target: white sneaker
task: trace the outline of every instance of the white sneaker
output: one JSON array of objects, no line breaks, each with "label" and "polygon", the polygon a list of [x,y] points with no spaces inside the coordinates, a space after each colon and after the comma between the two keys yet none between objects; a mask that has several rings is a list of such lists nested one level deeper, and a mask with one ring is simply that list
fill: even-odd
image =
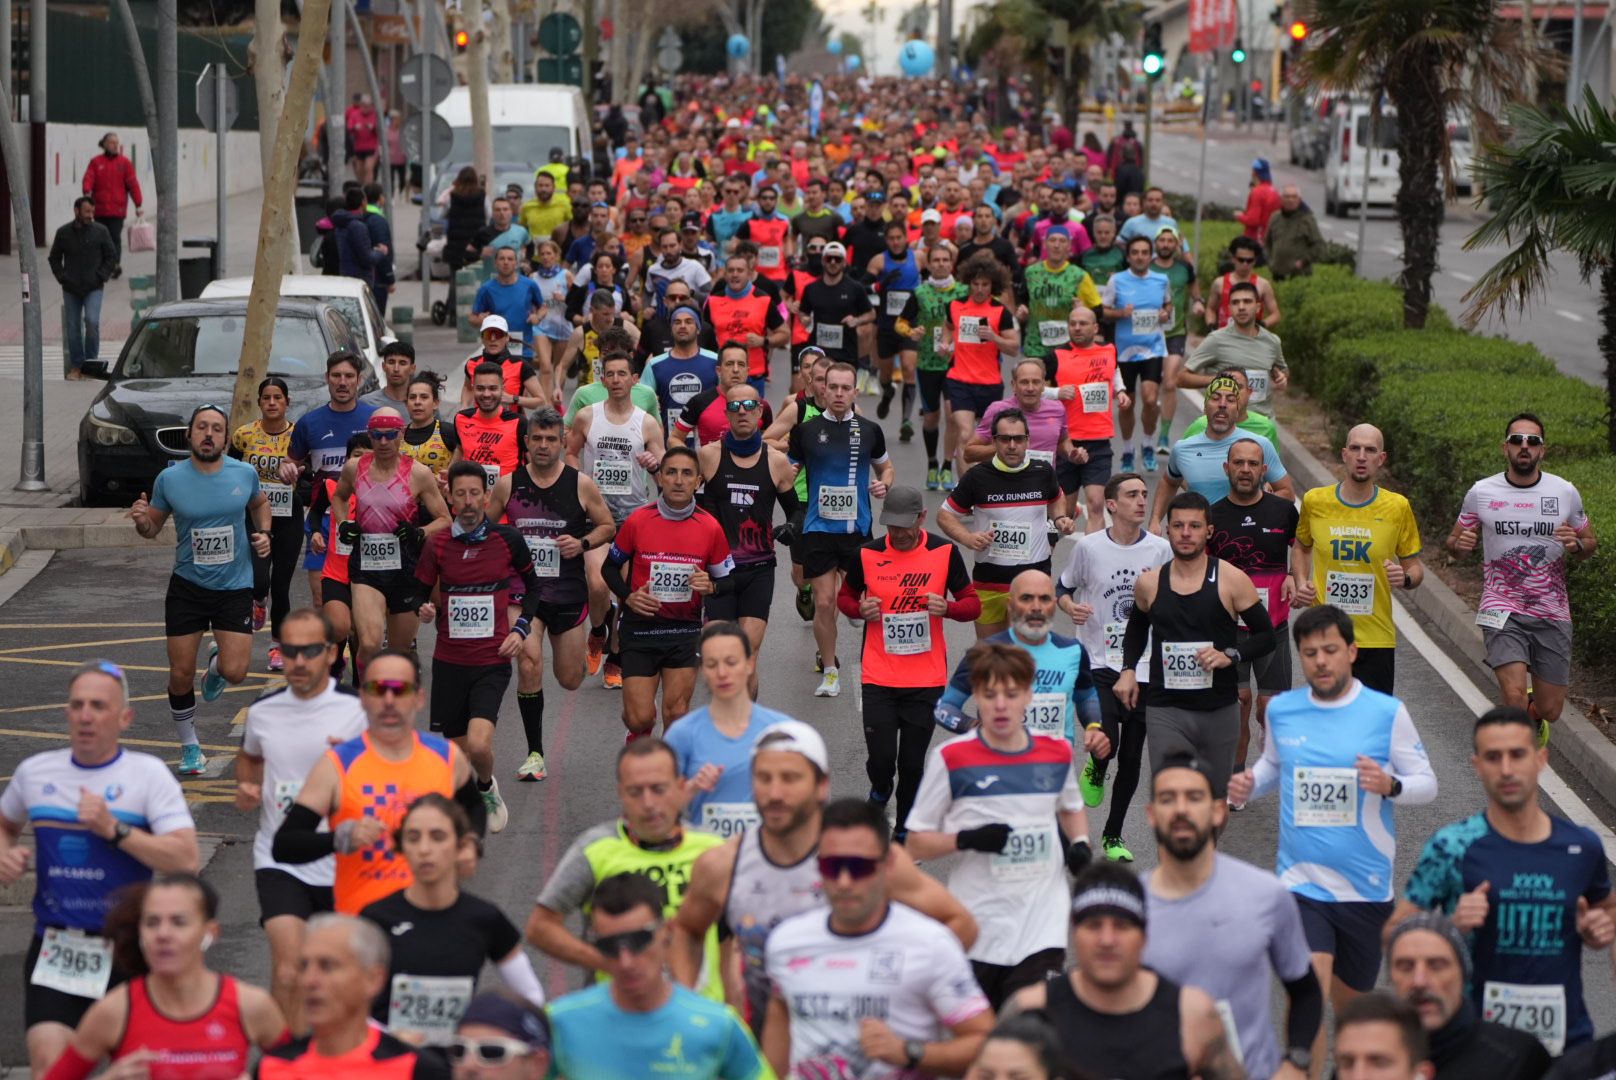
[{"label": "white sneaker", "polygon": [[815,691],[815,697],[838,697],[840,692],[838,668],[830,667],[824,670],[821,684]]},{"label": "white sneaker", "polygon": [[509,820],[508,808],[500,795],[497,779],[493,779],[490,790],[481,793],[484,800],[487,813],[487,829],[489,833],[498,833],[505,828]]}]

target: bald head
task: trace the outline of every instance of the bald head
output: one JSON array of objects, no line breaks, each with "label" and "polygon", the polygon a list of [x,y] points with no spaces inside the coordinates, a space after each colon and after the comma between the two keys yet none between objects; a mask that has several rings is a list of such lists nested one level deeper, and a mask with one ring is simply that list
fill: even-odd
[{"label": "bald head", "polygon": [[1289,210],[1296,210],[1301,205],[1301,195],[1299,189],[1296,185],[1285,185],[1280,192],[1282,209]]},{"label": "bald head", "polygon": [[1342,460],[1352,482],[1359,484],[1372,483],[1387,459],[1384,447],[1384,437],[1381,431],[1373,425],[1365,423],[1354,426],[1348,432],[1342,452]]},{"label": "bald head", "polygon": [[[750,439],[762,425],[763,409],[762,400],[754,387],[747,381],[726,388],[725,397],[727,405],[726,415],[731,433],[738,439]],[[745,407],[736,408],[734,403],[739,403]]]}]

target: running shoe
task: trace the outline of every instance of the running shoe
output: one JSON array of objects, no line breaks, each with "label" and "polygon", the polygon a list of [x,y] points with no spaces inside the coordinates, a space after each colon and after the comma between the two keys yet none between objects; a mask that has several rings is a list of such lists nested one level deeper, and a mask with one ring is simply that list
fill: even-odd
[{"label": "running shoe", "polygon": [[587,673],[592,676],[599,673],[603,661],[607,635],[604,629],[597,633],[592,629],[587,637],[587,648],[586,659]]},{"label": "running shoe", "polygon": [[889,416],[892,402],[895,395],[895,389],[892,383],[883,383],[880,390],[880,401],[877,407],[877,419],[884,420]]},{"label": "running shoe", "polygon": [[217,670],[218,646],[215,644],[211,647],[207,666],[202,679],[201,694],[203,700],[209,702],[216,700],[223,692],[227,684],[226,680]]},{"label": "running shoe", "polygon": [[1103,803],[1106,778],[1103,772],[1097,768],[1095,760],[1090,756],[1080,776],[1080,789],[1086,806],[1092,808],[1098,807]]},{"label": "running shoe", "polygon": [[1130,472],[1134,471],[1134,455],[1131,450],[1124,452],[1121,456],[1121,461],[1120,472]]},{"label": "running shoe", "polygon": [[928,467],[926,478],[926,486],[927,490],[935,491],[940,489],[940,475],[937,466]]},{"label": "running shoe", "polygon": [[255,598],[253,602],[252,623],[252,628],[255,633],[262,629],[267,619],[267,607],[260,601]]},{"label": "running shoe", "polygon": [[912,422],[908,420],[904,420],[901,424],[899,434],[900,442],[904,443],[908,443],[912,440],[914,432]]},{"label": "running shoe", "polygon": [[1102,838],[1102,849],[1108,861],[1115,862],[1133,862],[1134,858],[1131,852],[1123,843],[1120,837],[1108,836]]},{"label": "running shoe", "polygon": [[802,620],[806,622],[811,622],[814,615],[814,603],[811,584],[799,586],[795,604],[797,612]]},{"label": "running shoe", "polygon": [[487,832],[498,833],[505,828],[509,820],[508,808],[500,795],[497,779],[492,779],[490,789],[481,792],[487,813]]},{"label": "running shoe", "polygon": [[604,663],[603,682],[604,688],[621,690],[623,683],[623,678],[620,663],[616,658],[616,654],[609,654]]},{"label": "running shoe", "polygon": [[543,754],[537,751],[532,751],[517,771],[517,780],[525,782],[543,781],[547,776],[546,762]]},{"label": "running shoe", "polygon": [[942,490],[952,492],[956,487],[956,483],[954,478],[951,464],[944,464],[940,471],[940,482]]},{"label": "running shoe", "polygon": [[825,670],[823,674],[822,682],[814,692],[816,697],[838,697],[840,692],[838,669],[833,667]]},{"label": "running shoe", "polygon": [[284,657],[278,644],[272,644],[268,652],[267,666],[267,670],[273,673],[284,672]]},{"label": "running shoe", "polygon": [[1166,456],[1170,451],[1170,441],[1164,429],[1159,435],[1157,446],[1157,453],[1161,455]]},{"label": "running shoe", "polygon": [[183,745],[182,750],[182,759],[178,769],[178,774],[182,776],[197,776],[202,774],[207,765],[207,759],[204,755],[200,746],[194,743]]},{"label": "running shoe", "polygon": [[883,794],[872,787],[867,796],[867,801],[874,804],[885,807],[891,799],[891,792]]},{"label": "running shoe", "polygon": [[1154,447],[1147,442],[1142,449],[1142,460],[1145,472],[1155,472],[1157,468],[1156,452]]}]

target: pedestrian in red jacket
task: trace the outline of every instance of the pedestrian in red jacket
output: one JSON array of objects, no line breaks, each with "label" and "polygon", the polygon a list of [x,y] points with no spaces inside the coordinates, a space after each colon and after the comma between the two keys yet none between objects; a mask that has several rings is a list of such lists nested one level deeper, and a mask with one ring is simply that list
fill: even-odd
[{"label": "pedestrian in red jacket", "polygon": [[85,171],[82,183],[83,193],[93,199],[95,221],[105,226],[111,237],[117,260],[112,277],[121,276],[122,233],[131,197],[135,205],[137,216],[142,214],[143,198],[133,163],[121,153],[121,142],[115,133],[107,132],[99,142],[102,152],[90,161]]},{"label": "pedestrian in red jacket", "polygon": [[1234,216],[1244,225],[1244,235],[1261,245],[1265,243],[1268,222],[1274,213],[1280,209],[1280,197],[1272,182],[1270,162],[1263,158],[1256,158],[1252,164],[1252,179],[1246,209]]}]

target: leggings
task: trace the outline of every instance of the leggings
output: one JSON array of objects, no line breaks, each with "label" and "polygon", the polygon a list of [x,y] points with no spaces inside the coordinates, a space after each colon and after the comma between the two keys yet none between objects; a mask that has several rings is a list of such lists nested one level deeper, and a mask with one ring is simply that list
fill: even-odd
[{"label": "leggings", "polygon": [[942,687],[894,688],[865,683],[862,687],[862,711],[867,750],[867,774],[872,786],[872,794],[884,801],[893,795],[896,772],[896,832],[905,833],[907,818],[920,784],[935,723],[933,713],[942,691]]},{"label": "leggings", "polygon": [[1102,836],[1118,837],[1122,835],[1124,819],[1138,787],[1146,738],[1145,708],[1142,703],[1130,711],[1114,696],[1113,688],[1118,674],[1106,669],[1092,672],[1100,698],[1102,715],[1102,729],[1112,744],[1111,756],[1096,763],[1096,771],[1103,777],[1111,761],[1117,761],[1117,770],[1108,813]]},{"label": "leggings", "polygon": [[297,570],[304,540],[303,521],[304,510],[299,500],[294,500],[291,516],[272,518],[270,534],[271,548],[269,559],[261,559],[253,555],[254,572],[253,593],[255,600],[262,602],[266,597],[270,597],[271,636],[273,641],[279,642],[281,624],[290,610],[290,587]]}]

